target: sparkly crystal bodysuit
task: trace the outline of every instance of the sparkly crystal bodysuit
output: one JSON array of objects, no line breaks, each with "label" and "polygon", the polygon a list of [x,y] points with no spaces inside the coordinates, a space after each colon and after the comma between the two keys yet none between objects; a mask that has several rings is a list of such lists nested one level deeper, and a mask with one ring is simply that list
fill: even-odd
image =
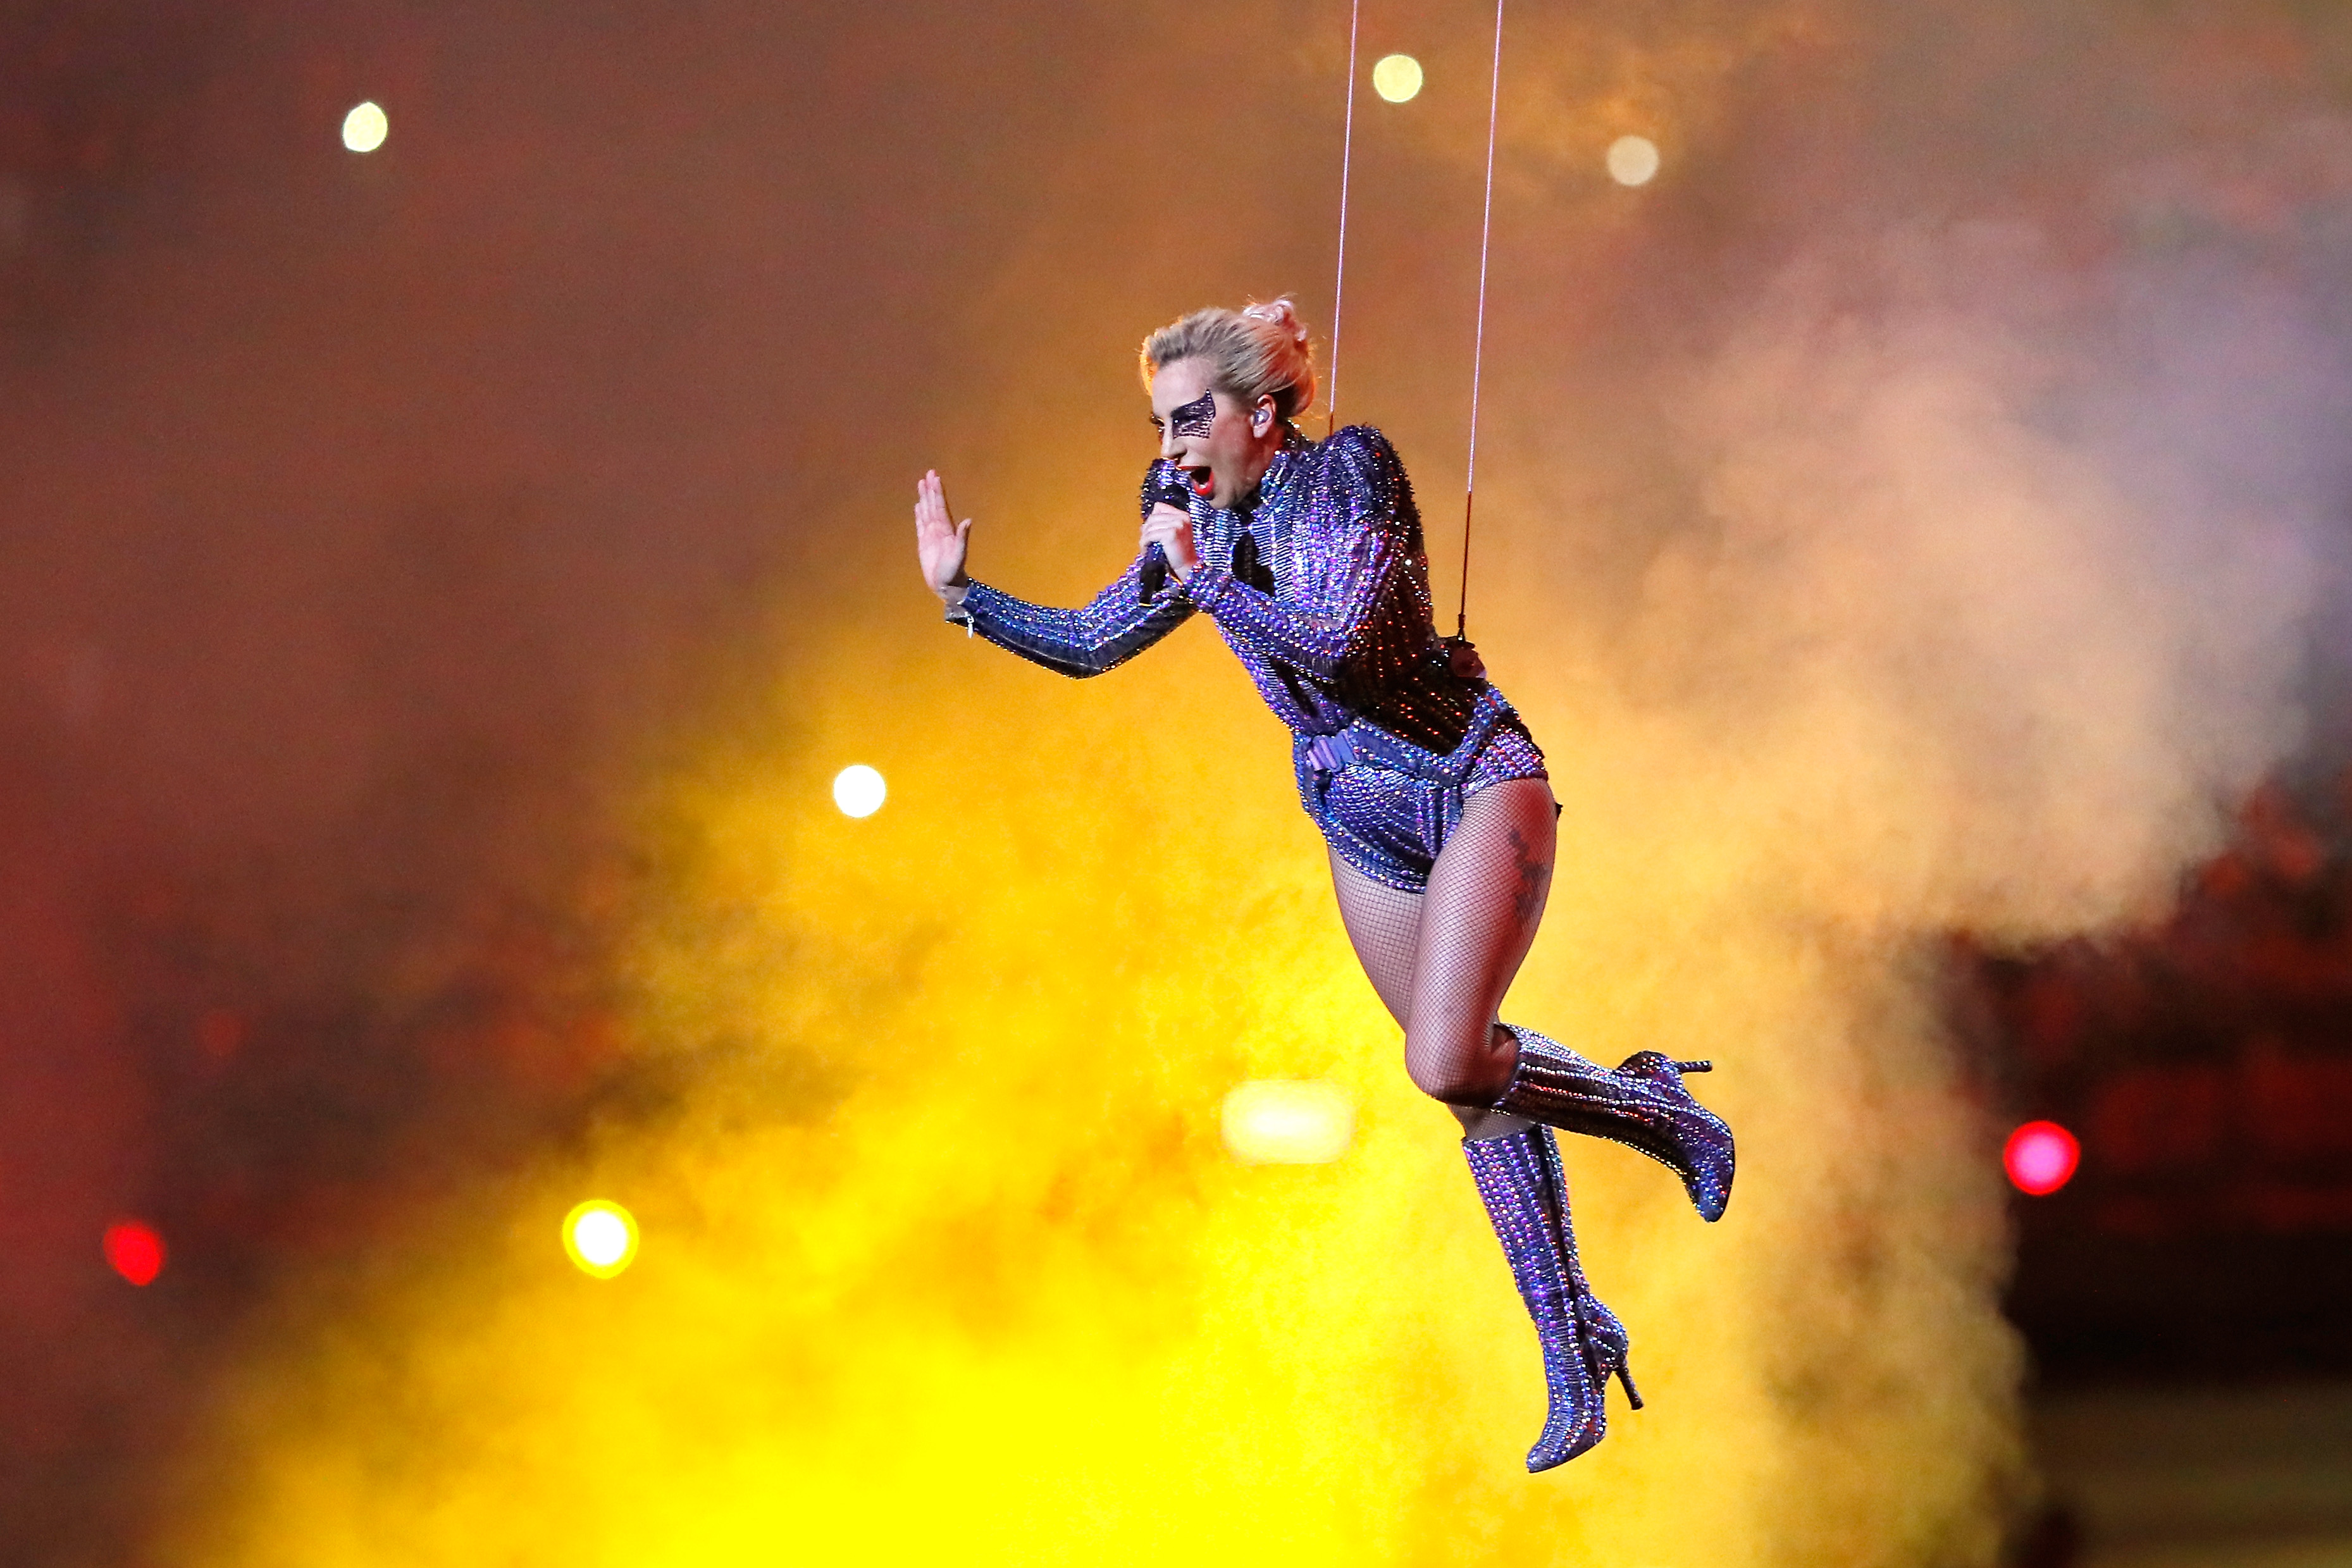
[{"label": "sparkly crystal bodysuit", "polygon": [[[1102,674],[1140,653],[1200,610],[1212,617],[1272,711],[1291,729],[1301,801],[1336,852],[1358,870],[1389,886],[1418,894],[1467,796],[1495,781],[1546,776],[1543,757],[1521,720],[1489,681],[1454,674],[1433,626],[1421,523],[1408,476],[1385,436],[1358,425],[1315,444],[1292,431],[1251,498],[1231,510],[1190,499],[1195,544],[1203,562],[1187,582],[1171,576],[1150,590],[1156,550],[1147,550],[1083,609],[1038,607],[976,581],[948,618],[1010,651],[1073,677]],[[1143,512],[1165,488],[1171,470],[1157,463],[1144,483]]]}]

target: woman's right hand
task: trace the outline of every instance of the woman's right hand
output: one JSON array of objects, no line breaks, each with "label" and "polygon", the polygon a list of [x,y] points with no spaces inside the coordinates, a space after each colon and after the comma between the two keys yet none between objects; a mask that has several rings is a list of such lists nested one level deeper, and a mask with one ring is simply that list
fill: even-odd
[{"label": "woman's right hand", "polygon": [[928,471],[918,486],[915,517],[919,562],[927,585],[948,604],[960,602],[970,581],[964,571],[968,534],[973,519],[951,523],[940,478],[935,471]]}]

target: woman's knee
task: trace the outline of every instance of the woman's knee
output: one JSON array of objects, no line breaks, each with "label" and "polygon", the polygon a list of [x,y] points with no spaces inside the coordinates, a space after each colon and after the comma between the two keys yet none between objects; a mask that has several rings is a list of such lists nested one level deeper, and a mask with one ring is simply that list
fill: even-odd
[{"label": "woman's knee", "polygon": [[1408,1029],[1405,1061],[1409,1075],[1417,1088],[1432,1098],[1452,1105],[1480,1108],[1492,1106],[1507,1087],[1507,1068],[1497,1056],[1490,1038],[1491,1029],[1465,1038],[1452,1030],[1444,1037]]}]

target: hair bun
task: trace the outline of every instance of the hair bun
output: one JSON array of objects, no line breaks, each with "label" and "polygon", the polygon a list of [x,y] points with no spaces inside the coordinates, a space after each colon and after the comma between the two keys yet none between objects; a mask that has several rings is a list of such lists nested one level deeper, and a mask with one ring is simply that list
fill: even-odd
[{"label": "hair bun", "polygon": [[1309,334],[1289,298],[1282,297],[1236,308],[1204,307],[1150,334],[1141,347],[1139,365],[1147,389],[1160,369],[1181,361],[1196,360],[1207,370],[1210,386],[1251,406],[1263,397],[1272,397],[1278,416],[1286,422],[1313,403],[1317,386]]},{"label": "hair bun", "polygon": [[1273,322],[1284,328],[1295,342],[1302,345],[1307,342],[1309,334],[1306,327],[1298,320],[1292,300],[1286,296],[1268,302],[1254,303],[1246,306],[1241,313],[1249,318]]}]

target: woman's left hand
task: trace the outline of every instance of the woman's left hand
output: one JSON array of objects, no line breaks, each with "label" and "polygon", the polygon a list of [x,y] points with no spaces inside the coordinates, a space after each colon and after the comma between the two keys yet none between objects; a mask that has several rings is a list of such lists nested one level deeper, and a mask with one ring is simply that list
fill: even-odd
[{"label": "woman's left hand", "polygon": [[1193,541],[1192,521],[1188,511],[1165,502],[1157,503],[1143,521],[1140,542],[1143,548],[1158,542],[1179,578],[1186,580],[1202,564]]}]

